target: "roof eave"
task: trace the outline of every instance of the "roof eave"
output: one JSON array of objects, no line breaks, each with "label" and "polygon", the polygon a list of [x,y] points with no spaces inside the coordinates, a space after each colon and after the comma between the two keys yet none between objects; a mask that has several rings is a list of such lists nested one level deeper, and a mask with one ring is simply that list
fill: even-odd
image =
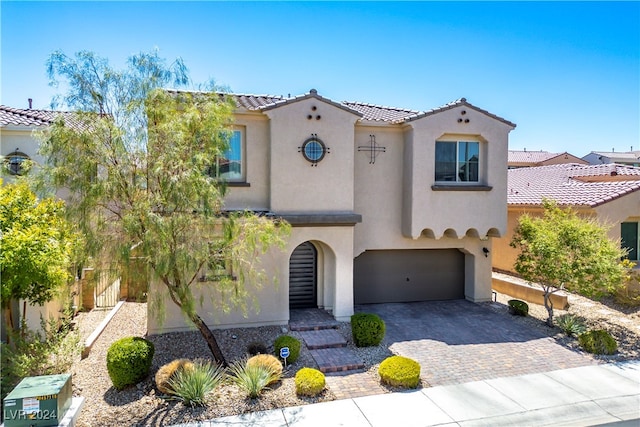
[{"label": "roof eave", "polygon": [[501,122],[509,126],[513,129],[515,129],[517,125],[516,124],[496,115],[489,112],[488,111],[475,106],[467,101],[465,97],[458,100],[437,108],[427,111],[420,113],[416,115],[405,118],[403,121],[408,122],[414,121],[429,116],[433,115],[456,108],[463,106],[470,108],[487,116],[491,118]]},{"label": "roof eave", "polygon": [[315,89],[311,89],[309,93],[291,98],[284,99],[258,108],[259,110],[264,111],[268,111],[282,106],[291,104],[313,98],[323,102],[327,103],[345,111],[355,115],[361,118],[363,114],[341,103],[336,102],[328,98],[319,95]]}]

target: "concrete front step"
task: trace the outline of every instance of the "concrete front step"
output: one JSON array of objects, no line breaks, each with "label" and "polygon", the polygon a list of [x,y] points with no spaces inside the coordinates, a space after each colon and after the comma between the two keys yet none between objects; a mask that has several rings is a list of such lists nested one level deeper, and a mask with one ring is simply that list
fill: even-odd
[{"label": "concrete front step", "polygon": [[316,309],[294,309],[290,310],[290,315],[289,328],[293,331],[307,331],[329,329],[334,329],[339,326],[339,322],[336,321],[331,314],[324,310],[315,308]]},{"label": "concrete front step", "polygon": [[361,369],[364,368],[364,364],[350,349],[343,347],[338,348],[331,348],[311,350],[309,351],[316,362],[320,371],[324,373],[338,372]]},{"label": "concrete front step", "polygon": [[343,336],[335,329],[323,329],[321,330],[302,331],[300,334],[309,350],[331,348],[346,347],[347,343]]},{"label": "concrete front step", "polygon": [[317,331],[331,329],[335,329],[339,327],[339,322],[334,321],[321,322],[323,323],[317,322],[312,323],[302,322],[289,322],[289,329],[292,331]]}]

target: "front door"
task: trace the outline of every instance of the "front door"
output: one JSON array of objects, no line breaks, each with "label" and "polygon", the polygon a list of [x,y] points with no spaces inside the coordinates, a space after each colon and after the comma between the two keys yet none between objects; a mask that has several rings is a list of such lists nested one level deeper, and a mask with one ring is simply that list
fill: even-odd
[{"label": "front door", "polygon": [[317,308],[317,250],[311,242],[305,242],[298,246],[293,252],[290,258],[289,271],[289,305],[291,309],[300,308]]}]

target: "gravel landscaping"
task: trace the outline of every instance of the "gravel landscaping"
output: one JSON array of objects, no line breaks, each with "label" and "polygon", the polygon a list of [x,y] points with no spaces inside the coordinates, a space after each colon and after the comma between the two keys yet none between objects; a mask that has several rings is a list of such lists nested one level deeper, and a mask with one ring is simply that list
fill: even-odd
[{"label": "gravel landscaping", "polygon": [[[248,399],[235,385],[223,385],[211,395],[208,405],[202,408],[191,408],[159,394],[153,382],[153,375],[160,366],[177,358],[211,358],[209,350],[197,331],[156,335],[148,338],[156,345],[151,375],[143,382],[119,392],[113,388],[106,371],[106,352],[112,342],[124,336],[144,336],[146,332],[146,304],[127,302],[115,316],[96,343],[86,359],[76,361],[72,368],[74,393],[86,398],[77,426],[106,426],[121,425],[156,426],[203,420],[242,413],[335,400],[335,394],[329,389],[316,398],[300,398],[296,396],[293,376],[302,366],[316,367],[314,360],[303,344],[299,360],[285,369],[283,379],[257,399]],[[617,306],[609,301],[601,303],[571,294],[569,312],[585,317],[589,327],[606,329],[618,340],[619,352],[612,356],[597,356],[602,362],[640,359],[640,310]],[[283,332],[283,327],[269,327],[220,330],[214,331],[223,352],[229,362],[245,358],[247,345],[252,342],[261,342],[268,346]],[[552,337],[561,345],[579,351],[576,338],[567,338],[559,329],[545,327],[546,311],[542,306],[530,304],[529,318],[508,315],[506,304],[510,297],[498,293],[497,302],[485,303],[488,308],[505,316],[511,316],[515,322],[524,322]],[[356,349],[352,343],[349,324],[341,324],[339,330],[345,337],[349,345],[365,362],[367,374],[376,377],[378,364],[392,353],[383,346],[366,349]],[[105,316],[106,312],[79,313],[77,322],[84,339]],[[556,315],[564,314],[562,310],[557,310]],[[392,391],[381,387],[380,392]],[[296,337],[297,332],[286,332]]]}]

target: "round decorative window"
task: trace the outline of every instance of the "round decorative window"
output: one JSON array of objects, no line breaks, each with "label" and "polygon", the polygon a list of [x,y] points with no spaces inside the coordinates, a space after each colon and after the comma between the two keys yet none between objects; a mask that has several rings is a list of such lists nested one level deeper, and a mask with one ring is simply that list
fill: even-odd
[{"label": "round decorative window", "polygon": [[25,173],[28,169],[28,165],[30,158],[26,154],[16,150],[13,152],[6,155],[4,161],[4,165],[7,171],[12,175],[21,175]]},{"label": "round decorative window", "polygon": [[302,153],[305,159],[314,164],[320,162],[324,157],[327,151],[327,149],[324,143],[316,137],[311,137],[304,142],[302,146]]}]

